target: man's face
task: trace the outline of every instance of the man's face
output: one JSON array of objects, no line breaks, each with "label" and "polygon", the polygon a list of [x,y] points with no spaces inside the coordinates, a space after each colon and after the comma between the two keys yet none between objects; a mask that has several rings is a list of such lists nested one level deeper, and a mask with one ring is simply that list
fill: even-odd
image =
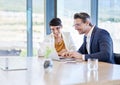
[{"label": "man's face", "polygon": [[80,33],[78,34],[82,34],[86,33],[87,29],[87,24],[85,23],[83,23],[82,19],[78,18],[76,19],[74,19],[74,25],[73,26],[75,27],[75,31],[76,30]]},{"label": "man's face", "polygon": [[60,37],[61,35],[61,30],[62,26],[50,26],[51,31],[54,35],[54,37]]}]

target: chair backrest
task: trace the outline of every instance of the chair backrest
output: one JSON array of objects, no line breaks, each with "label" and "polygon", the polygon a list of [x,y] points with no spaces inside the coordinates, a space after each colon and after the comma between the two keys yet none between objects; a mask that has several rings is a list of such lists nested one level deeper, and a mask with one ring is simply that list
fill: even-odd
[{"label": "chair backrest", "polygon": [[115,64],[120,64],[120,54],[116,53],[114,53],[114,56]]},{"label": "chair backrest", "polygon": [[10,50],[0,50],[0,56],[19,56],[21,52],[21,50],[12,49]]}]

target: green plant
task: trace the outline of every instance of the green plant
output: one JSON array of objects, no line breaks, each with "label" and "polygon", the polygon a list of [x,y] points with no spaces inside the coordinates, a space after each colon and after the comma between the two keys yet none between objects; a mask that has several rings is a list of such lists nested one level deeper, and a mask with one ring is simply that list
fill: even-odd
[{"label": "green plant", "polygon": [[45,58],[49,58],[50,53],[51,55],[52,49],[51,48],[47,46],[46,48],[45,57]]}]

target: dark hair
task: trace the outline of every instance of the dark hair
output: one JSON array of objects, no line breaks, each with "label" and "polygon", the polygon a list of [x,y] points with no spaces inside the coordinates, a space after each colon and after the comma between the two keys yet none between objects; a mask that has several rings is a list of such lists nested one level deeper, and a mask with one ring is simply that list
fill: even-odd
[{"label": "dark hair", "polygon": [[90,17],[87,13],[81,12],[83,13],[78,13],[74,14],[74,19],[81,18],[79,19],[83,19],[81,20],[85,23],[87,19],[90,19]]},{"label": "dark hair", "polygon": [[[86,12],[83,12],[79,13],[75,13],[74,15],[74,19],[80,18],[80,20],[81,18],[84,24],[87,20],[87,19],[91,19],[90,18],[89,14],[85,13]],[[91,23],[88,25],[93,26]]]},{"label": "dark hair", "polygon": [[62,21],[58,18],[54,18],[49,22],[49,26],[62,26]]}]

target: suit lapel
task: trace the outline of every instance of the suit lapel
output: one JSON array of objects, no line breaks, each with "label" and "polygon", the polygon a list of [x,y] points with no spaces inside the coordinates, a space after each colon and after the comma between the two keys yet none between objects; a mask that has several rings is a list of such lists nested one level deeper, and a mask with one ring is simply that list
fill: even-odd
[{"label": "suit lapel", "polygon": [[92,47],[95,47],[93,46],[92,45],[92,41],[93,43],[95,33],[97,29],[96,25],[93,29],[91,36],[90,43],[90,53],[92,53]]}]

